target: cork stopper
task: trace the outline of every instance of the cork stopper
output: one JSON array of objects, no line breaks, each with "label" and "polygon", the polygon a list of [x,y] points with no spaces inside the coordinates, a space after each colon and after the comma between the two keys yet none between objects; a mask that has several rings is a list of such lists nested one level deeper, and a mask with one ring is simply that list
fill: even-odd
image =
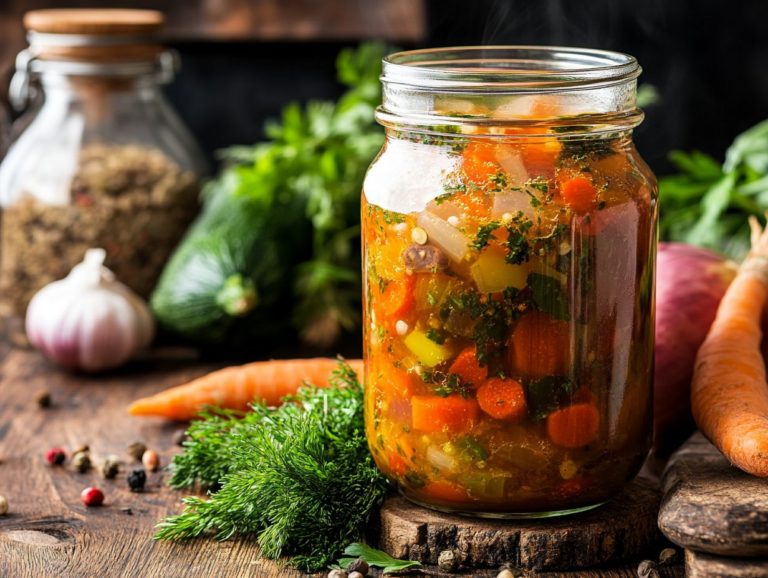
[{"label": "cork stopper", "polygon": [[28,33],[31,49],[39,59],[66,59],[86,61],[127,61],[153,59],[163,48],[156,43],[156,34],[163,27],[164,19],[163,13],[152,10],[113,9],[46,9],[27,12],[23,20]]}]

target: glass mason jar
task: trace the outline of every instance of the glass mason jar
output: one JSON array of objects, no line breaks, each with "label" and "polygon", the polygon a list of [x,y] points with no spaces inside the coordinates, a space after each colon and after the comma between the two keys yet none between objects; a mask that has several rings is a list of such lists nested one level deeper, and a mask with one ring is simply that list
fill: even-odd
[{"label": "glass mason jar", "polygon": [[205,161],[191,135],[165,100],[160,87],[172,79],[178,62],[174,55],[157,44],[153,34],[162,23],[162,15],[151,11],[53,10],[28,13],[25,18],[30,46],[17,58],[17,71],[11,86],[11,100],[20,106],[37,101],[25,118],[28,124],[11,146],[0,168],[0,206],[2,210],[2,232],[0,236],[0,301],[5,315],[22,315],[33,294],[49,282],[64,277],[89,248],[100,247],[107,251],[106,265],[124,282],[144,297],[149,295],[168,257],[197,212],[200,176],[205,172]]},{"label": "glass mason jar", "polygon": [[364,264],[364,341],[367,439],[377,465],[411,501],[439,510],[497,517],[545,517],[586,510],[607,501],[637,474],[651,443],[654,292],[657,199],[656,180],[635,149],[630,134],[643,118],[635,103],[639,66],[632,56],[597,50],[537,47],[480,47],[424,50],[394,54],[383,61],[383,101],[376,118],[386,129],[386,143],[365,178],[362,205]]}]

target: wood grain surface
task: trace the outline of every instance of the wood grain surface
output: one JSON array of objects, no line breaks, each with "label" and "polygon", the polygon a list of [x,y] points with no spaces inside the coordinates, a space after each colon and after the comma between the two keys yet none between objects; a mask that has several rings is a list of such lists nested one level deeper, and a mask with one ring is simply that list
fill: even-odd
[{"label": "wood grain surface", "polygon": [[651,482],[638,478],[628,486],[622,494],[601,507],[582,514],[546,520],[507,521],[475,519],[435,512],[417,506],[400,497],[389,499],[381,509],[381,547],[396,557],[413,559],[435,564],[441,551],[458,547],[464,563],[472,567],[497,567],[507,562],[519,568],[552,570],[590,567],[627,560],[636,560],[659,552],[662,539],[656,523],[661,492]]},{"label": "wood grain surface", "polygon": [[670,460],[663,477],[663,488],[665,495],[659,514],[659,526],[666,536],[675,543],[686,548],[717,555],[768,558],[768,479],[762,479],[749,475],[730,465],[720,452],[699,433],[693,435]]},{"label": "wood grain surface", "polygon": [[[158,452],[164,465],[179,451],[172,438],[181,425],[160,420],[132,418],[124,410],[131,400],[180,383],[214,368],[209,365],[165,352],[115,373],[98,377],[71,376],[54,370],[35,353],[15,349],[8,352],[0,366],[0,493],[8,498],[10,514],[0,517],[0,576],[5,577],[185,577],[297,577],[303,574],[260,559],[256,542],[243,540],[223,542],[200,540],[183,543],[156,542],[152,538],[154,525],[164,516],[179,512],[181,494],[163,485],[168,472],[150,473],[145,493],[130,493],[126,484],[126,473],[133,464],[125,449],[132,441],[142,441]],[[70,451],[81,444],[88,444],[96,464],[107,454],[118,454],[125,462],[116,480],[104,480],[95,470],[81,475],[73,471],[68,463],[59,468],[46,465],[43,454],[49,448],[60,444]],[[562,573],[544,573],[539,576],[594,578],[635,578],[637,560],[625,565]],[[81,489],[96,484],[105,492],[105,506],[86,510],[79,499]],[[38,408],[34,395],[44,388],[50,391],[54,404],[48,409]],[[496,576],[497,570],[467,571],[463,576]],[[681,566],[663,569],[662,576],[682,576]],[[424,574],[440,576],[433,568],[427,568]]]}]

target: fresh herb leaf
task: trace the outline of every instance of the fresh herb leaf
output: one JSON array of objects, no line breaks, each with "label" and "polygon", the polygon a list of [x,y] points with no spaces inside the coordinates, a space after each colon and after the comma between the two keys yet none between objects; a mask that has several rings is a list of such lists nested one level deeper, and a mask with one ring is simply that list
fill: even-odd
[{"label": "fresh herb leaf", "polygon": [[415,561],[397,559],[380,550],[375,549],[361,543],[351,543],[344,551],[345,557],[338,560],[338,567],[345,568],[356,559],[361,558],[367,562],[369,566],[381,568],[384,573],[391,573],[421,566],[421,562]]},{"label": "fresh herb leaf", "polygon": [[453,394],[458,394],[465,398],[469,397],[469,385],[463,382],[458,374],[450,373],[447,374],[443,372],[435,370],[424,370],[422,373],[422,380],[426,383],[433,385],[433,392],[440,397],[446,397]]},{"label": "fresh herb leaf", "polygon": [[434,328],[429,328],[426,332],[426,337],[435,343],[439,345],[443,345],[445,343],[447,336],[445,332]]},{"label": "fresh herb leaf", "polygon": [[475,436],[467,435],[456,440],[456,445],[461,451],[467,453],[471,458],[475,458],[479,460],[487,460],[489,456],[487,449],[481,444]]},{"label": "fresh herb leaf", "polygon": [[519,265],[528,261],[530,256],[530,244],[526,235],[533,225],[532,221],[528,218],[520,211],[515,215],[507,226],[508,238],[506,242],[507,253],[505,257],[505,261],[510,264],[515,264]]},{"label": "fresh herb leaf", "polygon": [[555,278],[537,273],[529,273],[527,280],[527,284],[531,289],[533,300],[538,309],[548,314],[555,319],[564,320],[569,320],[570,318],[568,299],[559,281]]},{"label": "fresh herb leaf", "polygon": [[470,244],[470,248],[480,251],[488,245],[491,239],[495,239],[494,233],[502,224],[498,221],[491,221],[479,227],[479,228],[474,240]]},{"label": "fresh herb leaf", "polygon": [[[198,434],[187,443],[184,454],[174,461],[174,467],[187,467],[184,476],[174,474],[175,483],[203,481],[197,473],[211,480],[220,475],[221,488],[207,499],[196,497],[185,498],[185,511],[159,524],[156,538],[172,540],[197,537],[214,532],[220,540],[239,536],[257,536],[262,555],[271,559],[288,556],[292,565],[305,571],[316,571],[326,566],[338,556],[345,544],[361,537],[375,511],[390,490],[389,484],[374,463],[367,446],[363,416],[363,390],[353,370],[347,364],[340,364],[327,389],[306,386],[276,410],[258,404],[236,424],[230,422],[236,417],[224,415],[224,428],[214,415],[204,418],[216,438],[211,441],[201,435],[207,426],[192,424]],[[224,451],[229,463],[223,475],[217,451]],[[194,468],[185,466],[185,456],[196,455]]]},{"label": "fresh herb leaf", "polygon": [[559,407],[564,397],[572,393],[575,388],[573,382],[566,377],[558,376],[547,376],[529,383],[526,389],[526,401],[528,406],[529,412],[533,419],[538,420],[544,419],[549,413]]}]

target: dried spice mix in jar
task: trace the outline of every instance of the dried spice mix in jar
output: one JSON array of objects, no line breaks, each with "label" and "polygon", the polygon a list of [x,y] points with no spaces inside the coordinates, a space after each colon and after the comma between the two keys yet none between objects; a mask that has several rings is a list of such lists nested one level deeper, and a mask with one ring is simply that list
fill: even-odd
[{"label": "dried spice mix in jar", "polygon": [[651,445],[654,271],[657,210],[656,181],[631,142],[632,129],[643,119],[635,104],[636,79],[641,69],[631,56],[597,50],[536,47],[486,47],[413,51],[385,58],[383,75],[384,97],[376,116],[387,132],[386,144],[367,174],[363,190],[365,411],[368,443],[378,466],[410,500],[441,510],[499,517],[545,517],[593,508],[613,496],[636,474]]},{"label": "dried spice mix in jar", "polygon": [[17,60],[17,72],[11,87],[11,98],[20,108],[39,100],[32,121],[12,145],[0,168],[0,204],[3,213],[0,234],[0,300],[3,314],[22,315],[33,294],[49,282],[64,277],[90,247],[103,247],[107,252],[106,264],[125,283],[144,297],[149,295],[167,259],[196,214],[200,177],[206,166],[195,142],[164,99],[160,87],[172,78],[176,64],[175,56],[158,45],[154,36],[164,21],[160,12],[125,10],[46,10],[29,12],[25,17],[30,45]]}]

